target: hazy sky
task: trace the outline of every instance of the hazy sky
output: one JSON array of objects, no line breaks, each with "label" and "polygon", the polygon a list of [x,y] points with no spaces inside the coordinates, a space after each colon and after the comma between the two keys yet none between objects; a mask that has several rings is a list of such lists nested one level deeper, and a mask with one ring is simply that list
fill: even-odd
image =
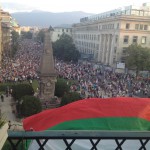
[{"label": "hazy sky", "polygon": [[[82,11],[92,13],[99,13],[110,10],[118,8],[124,6],[133,5],[140,5],[143,3],[148,2],[148,1],[142,0],[1,0],[2,6],[3,9],[4,7],[4,10],[15,11],[33,10],[34,9],[43,10],[53,12],[61,12],[78,11]],[[149,1],[150,2],[150,0]]]}]

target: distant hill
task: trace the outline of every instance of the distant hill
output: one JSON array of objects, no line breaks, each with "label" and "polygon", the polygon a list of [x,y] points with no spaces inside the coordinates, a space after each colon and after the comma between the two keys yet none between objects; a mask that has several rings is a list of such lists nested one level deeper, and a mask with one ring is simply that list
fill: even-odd
[{"label": "distant hill", "polygon": [[17,20],[17,22],[22,26],[32,26],[45,27],[49,27],[50,25],[54,27],[55,26],[59,26],[63,24],[69,24],[78,23],[80,20],[80,18],[86,17],[94,14],[91,14],[87,13],[78,11],[76,12],[71,12],[55,13],[42,11],[34,10],[36,11],[28,12],[20,12],[10,14]]}]

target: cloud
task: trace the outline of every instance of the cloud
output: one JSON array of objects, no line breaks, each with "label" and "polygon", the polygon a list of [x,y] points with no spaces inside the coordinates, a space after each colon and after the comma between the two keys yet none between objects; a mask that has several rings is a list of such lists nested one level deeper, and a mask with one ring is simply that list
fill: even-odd
[{"label": "cloud", "polygon": [[36,9],[38,8],[34,7],[22,4],[18,3],[8,2],[9,3],[5,2],[0,3],[2,4],[2,9],[6,11],[13,12],[20,12],[27,11],[31,11],[35,9]]}]

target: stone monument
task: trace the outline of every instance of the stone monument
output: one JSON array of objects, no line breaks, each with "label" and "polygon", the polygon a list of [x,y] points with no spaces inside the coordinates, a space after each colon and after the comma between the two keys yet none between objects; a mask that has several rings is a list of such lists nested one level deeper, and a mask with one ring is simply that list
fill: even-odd
[{"label": "stone monument", "polygon": [[52,30],[48,31],[49,30],[45,31],[44,46],[43,54],[42,55],[40,64],[39,69],[39,73],[40,81],[39,86],[40,84],[39,93],[40,99],[45,101],[49,100],[54,97],[55,86],[56,78],[56,72],[54,66],[53,52],[51,40]]}]

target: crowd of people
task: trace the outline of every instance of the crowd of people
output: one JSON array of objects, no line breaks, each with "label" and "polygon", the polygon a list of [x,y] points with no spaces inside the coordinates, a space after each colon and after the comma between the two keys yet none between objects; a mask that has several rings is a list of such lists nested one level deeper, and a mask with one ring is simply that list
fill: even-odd
[{"label": "crowd of people", "polygon": [[37,79],[38,77],[37,70],[39,66],[41,53],[42,52],[42,48],[40,44],[31,40],[23,40],[19,45],[19,49],[16,54],[14,58],[4,57],[2,63],[2,65],[0,69],[0,82],[15,82],[20,81],[20,82],[24,81],[28,79]]},{"label": "crowd of people", "polygon": [[137,96],[148,97],[150,92],[150,80],[146,79],[137,79],[134,75],[122,73],[116,73],[111,69],[105,68],[101,66],[95,68],[95,64],[87,62],[88,63],[79,63],[75,64],[71,62],[70,63],[66,63],[62,61],[57,61],[56,63],[56,67],[58,71],[59,76],[66,79],[71,80],[78,81],[73,83],[72,87],[71,85],[71,90],[79,92],[83,98],[95,97],[99,97],[104,98],[110,97],[131,96],[129,97]]},{"label": "crowd of people", "polygon": [[[137,79],[134,75],[122,73],[115,73],[113,70],[100,66],[95,67],[94,63],[87,62],[73,63],[74,62],[64,63],[66,62],[55,60],[55,66],[59,76],[60,77],[73,81],[70,90],[75,91],[80,93],[81,97],[85,98],[94,97],[100,97],[104,98],[108,97],[131,96],[137,96],[148,97],[150,93],[150,80],[146,79]],[[0,83],[7,82],[21,82],[30,79],[39,79],[37,71],[39,67],[41,54],[43,49],[42,45],[38,43],[31,40],[23,40],[19,45],[19,49],[13,59],[6,57],[3,60],[2,65],[0,69]]]}]

